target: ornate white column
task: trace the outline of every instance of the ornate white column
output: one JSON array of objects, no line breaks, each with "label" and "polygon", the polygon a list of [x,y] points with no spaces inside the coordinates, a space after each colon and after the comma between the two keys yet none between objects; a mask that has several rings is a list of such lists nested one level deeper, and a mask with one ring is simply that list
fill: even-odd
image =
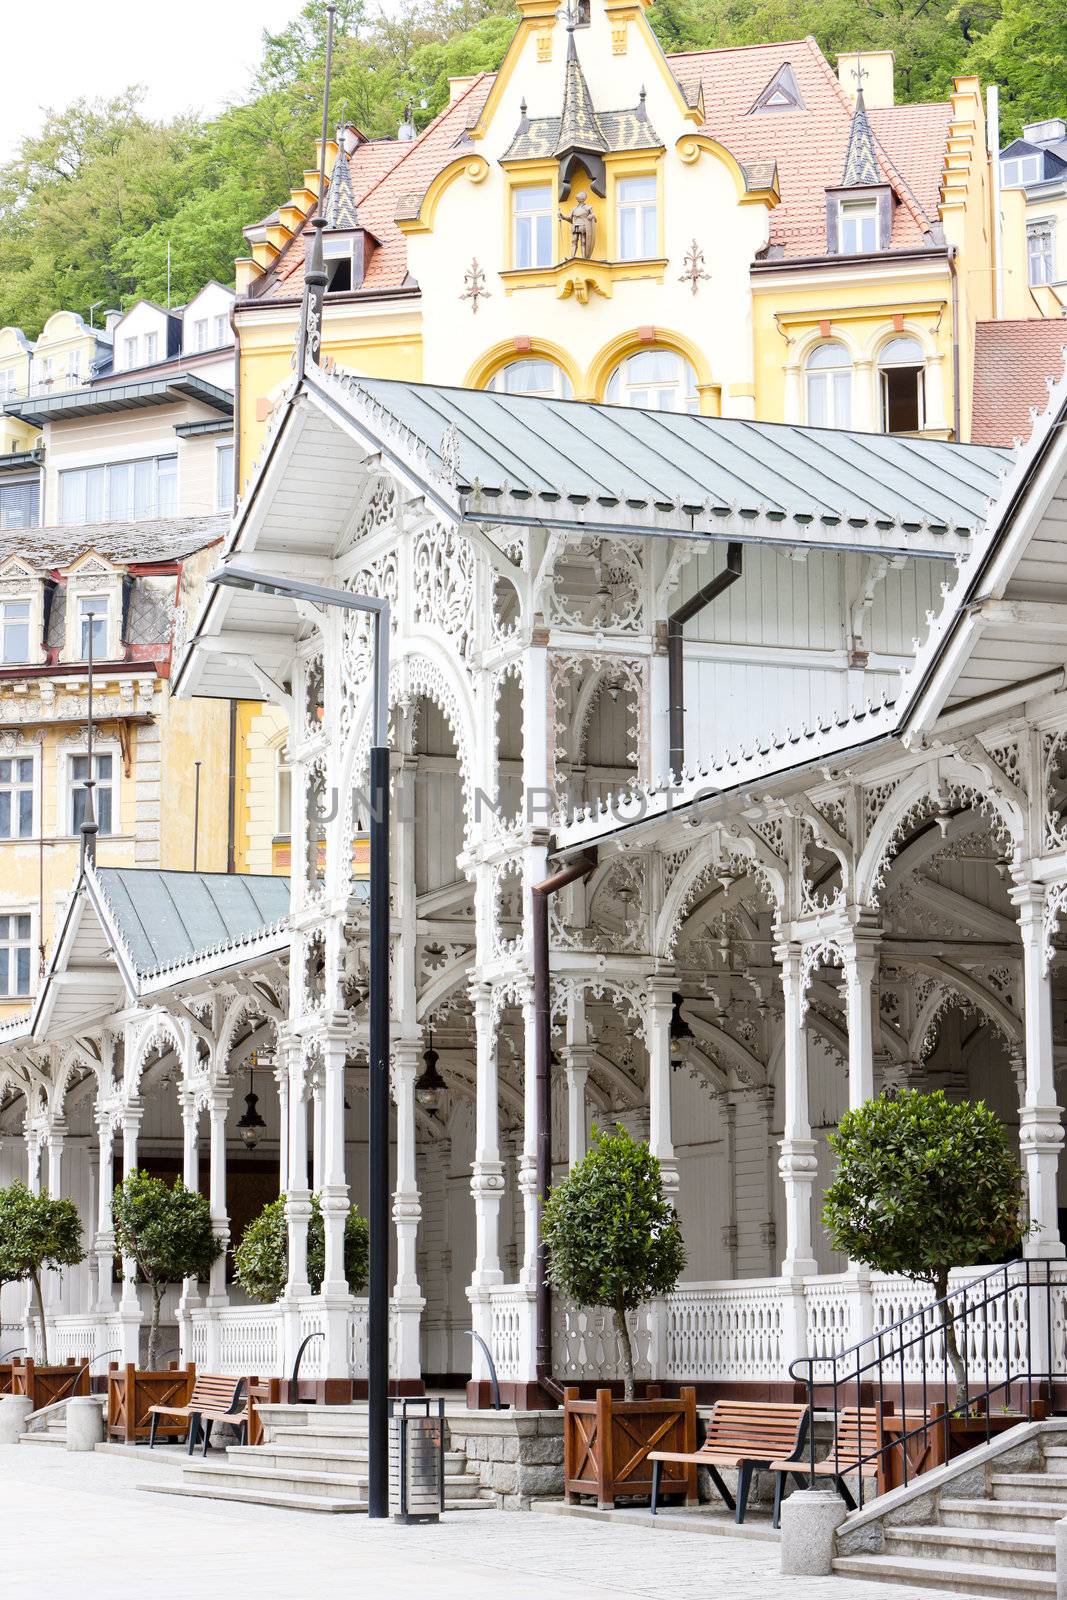
[{"label": "ornate white column", "polygon": [[278,1056],[273,1075],[276,1087],[279,1105],[279,1194],[284,1196],[288,1187],[289,1119],[288,1110],[289,1083],[287,1062],[284,1053],[279,1046]]},{"label": "ornate white column", "polygon": [[27,1154],[27,1186],[32,1194],[39,1194],[41,1190],[41,1165],[42,1143],[40,1132],[36,1127],[27,1128],[25,1132]]},{"label": "ornate white column", "polygon": [[393,1094],[396,1110],[396,1184],[392,1212],[396,1238],[396,1278],[394,1288],[395,1341],[392,1372],[396,1378],[417,1378],[421,1375],[420,1346],[421,1318],[425,1303],[418,1277],[417,1240],[422,1211],[416,1168],[415,1084],[419,1066],[419,1040],[398,1040],[394,1046]]},{"label": "ornate white column", "polygon": [[1066,1252],[1058,1230],[1057,1199],[1058,1166],[1064,1139],[1061,1108],[1056,1102],[1053,1054],[1051,977],[1046,950],[1045,919],[1045,890],[1041,884],[1023,883],[1016,886],[1011,897],[1018,910],[1023,956],[1024,1026],[1026,1061],[1026,1094],[1020,1113],[1020,1151],[1026,1179],[1029,1217],[1040,1226],[1024,1243],[1025,1255],[1036,1258],[1062,1258]]},{"label": "ornate white column", "polygon": [[594,1052],[589,1048],[584,992],[573,992],[568,996],[566,1026],[566,1044],[563,1051],[567,1086],[567,1143],[568,1163],[571,1170],[585,1156],[588,1144],[586,1094],[591,1058]]},{"label": "ornate white column", "polygon": [[858,929],[841,940],[846,998],[846,1013],[849,1048],[848,1076],[849,1108],[855,1110],[874,1096],[874,1022],[873,1001],[879,961],[877,931]]},{"label": "ornate white column", "polygon": [[321,1038],[323,1067],[319,1093],[321,1109],[321,1151],[319,1196],[324,1228],[324,1274],[320,1294],[325,1334],[324,1376],[341,1379],[349,1375],[348,1330],[352,1300],[345,1271],[344,1252],[345,1229],[350,1206],[349,1190],[346,1179],[344,1109],[347,1030],[329,1028]]},{"label": "ornate white column", "polygon": [[477,1068],[475,1153],[471,1182],[476,1218],[476,1257],[471,1287],[481,1290],[503,1282],[499,1246],[499,1222],[504,1183],[499,1144],[499,1110],[497,1042],[492,1014],[492,992],[489,984],[478,984],[475,993],[475,1016]]},{"label": "ornate white column", "polygon": [[649,979],[646,1012],[646,1043],[649,1059],[649,1146],[651,1154],[660,1161],[664,1195],[676,1203],[679,1177],[672,1136],[670,1035],[675,979],[671,976],[657,976]]},{"label": "ornate white column", "polygon": [[[183,1183],[192,1193],[199,1190],[199,1131],[200,1111],[194,1094],[187,1089],[179,1089],[179,1100],[183,1130]],[[177,1313],[180,1339],[180,1354],[183,1361],[191,1360],[191,1327],[188,1321],[190,1312],[201,1303],[198,1281],[194,1276],[183,1280]]]},{"label": "ornate white column", "polygon": [[96,1305],[101,1316],[114,1311],[113,1266],[115,1247],[112,1206],[114,1185],[114,1132],[109,1114],[97,1112],[96,1123],[99,1151],[99,1163],[97,1229],[94,1244],[97,1274]]},{"label": "ornate white column", "polygon": [[[46,1137],[48,1160],[48,1196],[53,1199],[62,1198],[63,1158],[66,1141],[67,1125],[61,1116],[57,1116],[50,1125]],[[43,1285],[43,1295],[47,1314],[51,1317],[63,1311],[63,1269],[49,1271]]]},{"label": "ornate white column", "polygon": [[317,1194],[321,1193],[325,1182],[325,1099],[324,1086],[321,1076],[317,1075],[312,1082],[311,1089],[312,1111],[311,1115],[312,1137],[312,1191]]},{"label": "ornate white column", "polygon": [[300,1301],[311,1294],[307,1265],[307,1243],[311,1209],[311,1192],[308,1186],[308,1110],[305,1095],[305,1066],[302,1041],[285,1029],[279,1029],[279,1069],[284,1071],[287,1079],[288,1145],[288,1166],[285,1210],[287,1231],[288,1278],[280,1304],[282,1308],[284,1369],[291,1372],[301,1340]]},{"label": "ornate white column", "polygon": [[212,1091],[208,1106],[210,1133],[209,1201],[213,1231],[222,1244],[222,1252],[210,1269],[206,1304],[213,1309],[219,1309],[229,1304],[226,1286],[226,1253],[230,1240],[230,1233],[226,1194],[227,1180],[226,1121],[232,1093],[232,1087],[216,1086]]},{"label": "ornate white column", "polygon": [[[141,1309],[136,1278],[136,1262],[125,1254],[122,1259],[122,1289],[119,1309],[121,1342],[124,1361],[139,1363]],[[138,1163],[138,1139],[144,1108],[142,1102],[134,1100],[127,1103],[122,1110],[123,1150],[123,1182],[136,1170]]]},{"label": "ornate white column", "polygon": [[775,952],[781,965],[784,1003],[783,1100],[783,1137],[780,1143],[779,1171],[784,1186],[786,1206],[786,1237],[782,1273],[786,1277],[806,1276],[817,1271],[812,1242],[812,1194],[817,1165],[809,1118],[807,1049],[805,1026],[801,946],[792,942]]}]

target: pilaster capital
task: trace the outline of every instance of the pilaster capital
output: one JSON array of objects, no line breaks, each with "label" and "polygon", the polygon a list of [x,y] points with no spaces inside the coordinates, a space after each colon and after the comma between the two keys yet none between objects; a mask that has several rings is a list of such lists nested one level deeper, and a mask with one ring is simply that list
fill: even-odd
[{"label": "pilaster capital", "polygon": [[136,1136],[140,1128],[144,1115],[144,1103],[139,1100],[132,1100],[123,1105],[121,1117],[124,1134],[129,1133]]},{"label": "pilaster capital", "polygon": [[1009,899],[1018,910],[1020,924],[1025,926],[1028,920],[1039,922],[1044,913],[1046,897],[1046,886],[1042,883],[1030,881],[1020,881],[1015,883],[1009,892]]}]

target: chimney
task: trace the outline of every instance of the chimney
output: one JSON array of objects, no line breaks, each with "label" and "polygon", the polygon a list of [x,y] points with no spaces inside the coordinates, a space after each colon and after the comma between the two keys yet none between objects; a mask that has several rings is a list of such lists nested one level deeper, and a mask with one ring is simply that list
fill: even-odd
[{"label": "chimney", "polygon": [[115,327],[124,314],[121,309],[109,309],[105,311],[105,318],[104,331],[109,335],[113,334]]},{"label": "chimney", "polygon": [[449,77],[450,104],[456,102],[471,86],[478,74],[463,76],[455,76]]},{"label": "chimney", "polygon": [[854,104],[861,81],[865,103],[869,110],[894,106],[894,52],[890,50],[874,51],[841,52],[837,58],[838,79],[850,99]]}]

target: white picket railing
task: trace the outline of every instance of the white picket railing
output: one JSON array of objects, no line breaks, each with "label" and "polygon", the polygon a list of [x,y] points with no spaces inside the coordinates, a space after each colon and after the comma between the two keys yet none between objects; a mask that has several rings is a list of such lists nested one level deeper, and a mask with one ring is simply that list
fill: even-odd
[{"label": "white picket railing", "polygon": [[[564,1383],[591,1376],[613,1379],[623,1377],[622,1366],[613,1312],[603,1307],[584,1308],[575,1306],[556,1296],[553,1310],[553,1372],[557,1381]],[[646,1380],[652,1376],[651,1351],[652,1334],[648,1306],[628,1314],[635,1377]]]},{"label": "white picket railing", "polygon": [[666,1298],[666,1370],[660,1376],[689,1382],[712,1377],[725,1380],[750,1380],[782,1376],[784,1359],[782,1287],[779,1279],[682,1285]]}]

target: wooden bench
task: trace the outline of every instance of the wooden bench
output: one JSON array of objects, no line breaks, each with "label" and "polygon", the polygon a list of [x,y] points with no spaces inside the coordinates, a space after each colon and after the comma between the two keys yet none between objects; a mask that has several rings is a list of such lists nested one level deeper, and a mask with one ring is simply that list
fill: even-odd
[{"label": "wooden bench", "polygon": [[197,1375],[188,1404],[183,1406],[154,1405],[149,1408],[150,1424],[149,1447],[154,1448],[159,1416],[183,1418],[188,1420],[188,1454],[192,1454],[203,1425],[203,1455],[207,1454],[213,1422],[228,1423],[237,1426],[241,1442],[247,1441],[248,1406],[240,1404],[246,1379],[207,1375]]},{"label": "wooden bench", "polygon": [[[886,1442],[881,1407],[845,1408],[838,1413],[833,1443],[827,1456],[815,1464],[814,1472],[817,1477],[832,1477],[836,1489],[850,1511],[856,1509],[856,1501],[845,1481],[845,1476],[853,1474],[876,1478],[879,1494],[888,1484],[886,1460],[881,1452]],[[807,1483],[811,1467],[798,1468],[793,1461],[780,1460],[773,1463],[771,1469],[783,1473],[792,1473],[799,1483]]]},{"label": "wooden bench", "polygon": [[[651,1510],[656,1515],[662,1462],[690,1463],[707,1469],[718,1492],[739,1525],[744,1519],[753,1471],[760,1469],[776,1472],[773,1525],[777,1529],[785,1479],[789,1471],[799,1469],[810,1417],[808,1406],[801,1404],[717,1401],[707,1425],[705,1441],[692,1455],[652,1451],[653,1471]],[[736,1502],[721,1478],[720,1467],[738,1471]]]}]

